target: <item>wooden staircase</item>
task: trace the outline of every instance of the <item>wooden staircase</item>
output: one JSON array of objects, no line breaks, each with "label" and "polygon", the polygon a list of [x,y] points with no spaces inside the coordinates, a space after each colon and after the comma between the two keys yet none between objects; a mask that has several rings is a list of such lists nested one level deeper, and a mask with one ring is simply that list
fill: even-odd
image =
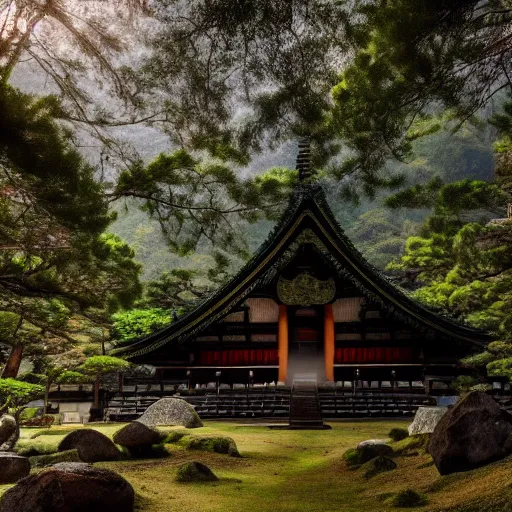
[{"label": "wooden staircase", "polygon": [[297,379],[293,381],[290,400],[290,417],[289,421],[290,429],[312,429],[316,430],[330,428],[323,423],[323,421],[318,393],[316,380]]}]

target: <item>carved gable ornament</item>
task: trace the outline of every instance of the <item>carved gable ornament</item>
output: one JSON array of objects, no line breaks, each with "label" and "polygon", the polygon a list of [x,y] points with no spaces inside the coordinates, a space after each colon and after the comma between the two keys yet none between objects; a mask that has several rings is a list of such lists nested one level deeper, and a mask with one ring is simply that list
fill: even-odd
[{"label": "carved gable ornament", "polygon": [[334,299],[336,291],[335,281],[332,277],[326,280],[321,280],[317,279],[308,273],[304,272],[289,280],[280,277],[277,284],[277,291],[279,299],[286,305],[322,305],[330,302]]}]

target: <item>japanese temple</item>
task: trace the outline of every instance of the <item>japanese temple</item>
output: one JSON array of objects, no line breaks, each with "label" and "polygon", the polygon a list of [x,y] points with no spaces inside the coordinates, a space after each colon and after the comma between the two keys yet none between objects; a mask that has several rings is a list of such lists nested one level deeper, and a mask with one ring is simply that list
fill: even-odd
[{"label": "japanese temple", "polygon": [[226,387],[249,383],[272,383],[290,386],[295,379],[306,376],[321,385],[331,382],[366,382],[368,387],[381,387],[382,383],[403,381],[423,383],[430,376],[453,378],[459,371],[459,359],[491,341],[486,333],[465,326],[433,312],[413,300],[365,260],[344,233],[334,216],[310,166],[309,143],[305,140],[300,143],[297,163],[299,182],[280,221],[256,254],[234,278],[190,312],[163,329],[112,352],[137,364],[154,366],[161,382],[187,380],[191,388],[200,388],[211,382],[221,382]]}]

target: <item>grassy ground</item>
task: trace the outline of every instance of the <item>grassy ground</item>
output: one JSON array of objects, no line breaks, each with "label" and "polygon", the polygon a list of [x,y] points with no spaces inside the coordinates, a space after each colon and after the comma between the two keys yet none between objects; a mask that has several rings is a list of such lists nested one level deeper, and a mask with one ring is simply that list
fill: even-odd
[{"label": "grassy ground", "polygon": [[[236,442],[243,458],[239,459],[212,453],[186,451],[179,445],[167,445],[170,454],[169,458],[148,460],[129,460],[97,464],[122,474],[133,486],[138,496],[138,510],[146,512],[169,512],[173,511],[202,512],[383,512],[397,510],[386,503],[386,498],[399,490],[410,488],[426,494],[429,501],[425,506],[406,510],[456,512],[512,512],[512,458],[466,473],[441,478],[427,454],[421,454],[396,457],[398,468],[366,480],[361,469],[348,469],[342,458],[343,452],[365,439],[386,437],[390,429],[397,426],[405,427],[406,423],[395,421],[333,422],[331,431],[304,431],[270,430],[262,426],[245,426],[229,422],[208,422],[204,428],[192,430],[192,434],[210,434],[231,436]],[[174,481],[177,466],[187,460],[198,460],[208,465],[220,479],[219,483],[183,484]],[[29,439],[38,429],[24,429],[21,444],[49,452],[55,449],[64,435],[42,435],[34,439]],[[118,429],[119,424],[94,427],[110,437]],[[53,427],[51,432],[56,434],[61,427]],[[1,493],[9,486],[0,486]]]}]

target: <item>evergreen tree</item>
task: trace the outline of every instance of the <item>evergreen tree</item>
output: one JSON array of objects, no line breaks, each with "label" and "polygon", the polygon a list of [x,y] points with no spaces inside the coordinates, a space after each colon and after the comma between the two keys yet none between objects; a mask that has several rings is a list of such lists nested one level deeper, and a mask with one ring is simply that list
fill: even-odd
[{"label": "evergreen tree", "polygon": [[60,107],[54,97],[35,99],[4,84],[0,90],[0,330],[4,336],[1,341],[12,347],[3,372],[4,377],[16,377],[25,349],[29,347],[35,357],[44,353],[52,354],[66,349],[75,342],[78,334],[107,320],[109,311],[120,306],[127,306],[141,292],[138,277],[140,268],[133,260],[133,251],[117,237],[103,233],[113,219],[103,187],[95,179],[93,170],[71,145],[71,134],[55,123],[55,112]]}]

